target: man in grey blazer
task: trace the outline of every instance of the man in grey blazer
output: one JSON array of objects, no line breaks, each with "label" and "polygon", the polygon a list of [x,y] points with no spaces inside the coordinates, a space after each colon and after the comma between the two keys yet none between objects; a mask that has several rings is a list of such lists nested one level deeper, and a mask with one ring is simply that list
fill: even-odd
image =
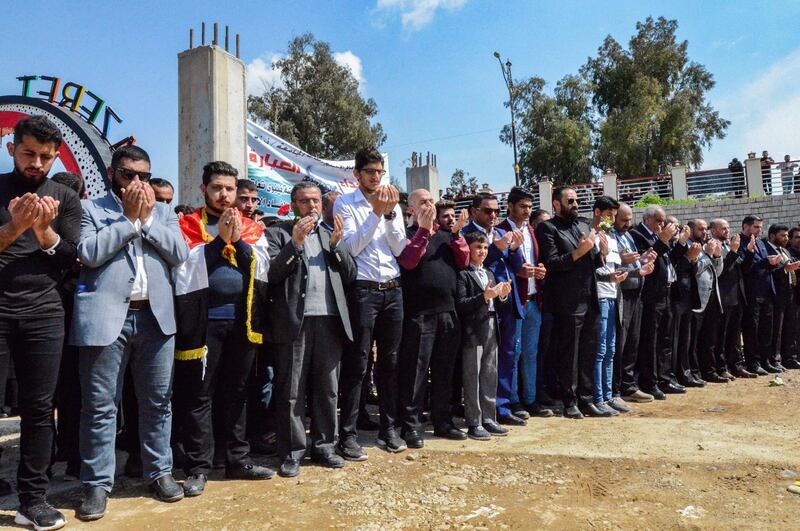
[{"label": "man in grey blazer", "polygon": [[75,295],[75,308],[70,342],[80,348],[79,365],[82,400],[80,447],[82,460],[81,479],[86,490],[76,516],[83,520],[97,520],[105,514],[106,502],[114,483],[116,418],[126,366],[130,363],[139,407],[139,430],[144,473],[159,500],[171,502],[183,498],[183,489],[172,479],[171,426],[172,421],[170,403],[174,357],[175,324],[171,268],[180,265],[188,256],[188,248],[180,232],[175,214],[167,205],[156,202],[154,192],[147,182],[151,176],[149,155],[138,146],[128,146],[114,151],[110,169],[111,191],[102,198],[84,201],[78,255],[83,267]]},{"label": "man in grey blazer", "polygon": [[292,203],[297,219],[295,223],[287,222],[270,227],[267,234],[270,262],[268,273],[270,318],[267,324],[266,340],[272,344],[275,362],[275,379],[278,455],[283,460],[278,473],[283,477],[295,477],[299,472],[300,461],[306,452],[306,436],[304,422],[306,397],[309,389],[313,390],[310,411],[311,459],[326,467],[341,468],[346,463],[334,450],[338,388],[338,368],[346,342],[354,340],[345,291],[356,278],[356,266],[345,246],[341,244],[343,221],[340,215],[335,216],[333,232],[319,223],[322,207],[320,188],[312,182],[302,182],[295,185],[291,192]]}]

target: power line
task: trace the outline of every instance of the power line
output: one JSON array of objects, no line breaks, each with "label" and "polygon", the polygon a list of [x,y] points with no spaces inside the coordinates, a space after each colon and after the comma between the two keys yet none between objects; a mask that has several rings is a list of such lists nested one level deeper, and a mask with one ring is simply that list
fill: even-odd
[{"label": "power line", "polygon": [[437,141],[446,140],[468,136],[492,132],[498,132],[502,131],[502,128],[491,128],[482,130],[441,137],[434,138],[389,146],[382,147],[382,149],[391,149],[416,145],[426,143]]}]

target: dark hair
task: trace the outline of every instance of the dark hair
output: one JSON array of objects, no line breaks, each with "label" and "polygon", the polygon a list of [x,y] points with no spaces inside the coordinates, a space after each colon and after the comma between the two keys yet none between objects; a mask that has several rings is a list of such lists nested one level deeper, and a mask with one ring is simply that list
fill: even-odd
[{"label": "dark hair", "polygon": [[161,178],[152,178],[149,180],[149,184],[154,187],[174,189],[173,185],[165,179]]},{"label": "dark hair", "polygon": [[[202,181],[204,185],[208,185],[212,177],[217,175],[234,177],[238,177],[238,170],[228,163],[224,161],[214,161],[205,165],[203,169]],[[238,186],[238,179],[237,184]]]},{"label": "dark hair", "polygon": [[574,188],[567,186],[559,186],[554,189],[552,193],[552,199],[555,201],[559,201],[560,203],[563,193],[567,190],[573,190],[574,192]]},{"label": "dark hair", "polygon": [[337,191],[330,191],[323,194],[321,198],[322,204],[323,209],[327,209],[328,205],[333,201],[339,197],[341,193]]},{"label": "dark hair", "polygon": [[77,193],[79,197],[82,197],[85,191],[85,183],[83,177],[77,174],[66,172],[59,172],[51,176],[51,181],[64,185],[68,187]]},{"label": "dark hair", "polygon": [[743,226],[747,225],[748,226],[752,226],[755,222],[759,221],[763,221],[763,219],[756,215],[752,215],[752,214],[744,217],[742,224]]},{"label": "dark hair", "polygon": [[533,194],[529,191],[521,187],[514,186],[516,187],[512,187],[507,197],[507,202],[510,204],[515,204],[522,200],[527,199],[533,201]]},{"label": "dark hair", "polygon": [[355,155],[355,169],[360,170],[370,163],[379,162],[383,164],[383,158],[379,151],[373,147],[368,148],[363,148],[357,151]]},{"label": "dark hair", "polygon": [[603,195],[596,199],[593,206],[593,210],[598,209],[602,211],[610,209],[619,209],[619,202],[614,198],[610,196]]},{"label": "dark hair", "polygon": [[798,232],[800,232],[800,227],[793,227],[789,232],[789,238],[792,239],[793,239],[795,234]]},{"label": "dark hair", "polygon": [[321,191],[318,185],[311,181],[301,181],[294,185],[290,193],[290,197],[292,202],[294,202],[297,194],[300,190],[314,188]]},{"label": "dark hair", "polygon": [[265,216],[261,218],[260,223],[266,227],[268,228],[269,227],[281,221],[280,217],[274,216]]},{"label": "dark hair", "polygon": [[452,209],[456,208],[455,202],[450,200],[441,200],[435,203],[436,213],[437,218],[445,210]]},{"label": "dark hair", "polygon": [[254,216],[259,215],[264,216],[265,214],[265,212],[261,210],[257,209],[255,209],[253,214]]},{"label": "dark hair", "polygon": [[111,166],[113,168],[118,168],[122,159],[129,159],[133,161],[145,161],[150,165],[150,159],[148,153],[143,149],[135,145],[126,145],[114,151],[112,155]]},{"label": "dark hair", "polygon": [[255,183],[252,180],[244,178],[245,179],[238,179],[236,184],[237,188],[237,192],[245,190],[252,192],[257,192],[257,188]]},{"label": "dark hair", "polygon": [[470,245],[475,242],[484,243],[488,243],[488,237],[482,232],[478,231],[474,231],[464,235],[467,245]]},{"label": "dark hair", "polygon": [[62,135],[60,131],[53,122],[44,116],[38,115],[20,120],[15,126],[13,143],[18,146],[23,140],[24,136],[31,136],[41,144],[54,143],[57,150],[62,144]]},{"label": "dark hair", "polygon": [[548,214],[549,216],[549,211],[540,208],[535,210],[531,213],[531,220],[535,219],[543,214]]},{"label": "dark hair", "polygon": [[789,227],[787,225],[783,224],[771,224],[768,230],[768,236],[772,236],[780,232],[787,231],[789,231]]},{"label": "dark hair", "polygon": [[193,208],[188,205],[182,204],[175,206],[174,210],[175,214],[182,213],[185,215],[191,214],[194,210]]},{"label": "dark hair", "polygon": [[480,206],[484,200],[496,200],[497,198],[495,195],[487,192],[480,192],[475,195],[472,200],[471,207],[476,209],[480,207]]}]

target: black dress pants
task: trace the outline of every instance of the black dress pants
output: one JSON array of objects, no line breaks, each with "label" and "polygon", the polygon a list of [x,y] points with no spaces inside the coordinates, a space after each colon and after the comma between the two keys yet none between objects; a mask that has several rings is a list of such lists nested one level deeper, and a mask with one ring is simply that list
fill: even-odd
[{"label": "black dress pants", "polygon": [[387,290],[370,289],[356,285],[353,290],[349,308],[354,336],[354,342],[342,357],[339,386],[340,392],[340,439],[344,440],[358,435],[356,426],[363,381],[367,368],[367,360],[372,350],[373,339],[377,345],[377,356],[375,368],[375,377],[379,401],[381,432],[399,426],[399,404],[398,359],[402,332],[403,310],[403,296],[401,287]]},{"label": "black dress pants", "polygon": [[672,316],[669,293],[665,293],[662,298],[643,299],[642,320],[639,348],[639,357],[637,361],[639,369],[639,386],[645,392],[652,390],[659,384],[663,385],[671,381],[672,373]]},{"label": "black dress pants", "polygon": [[718,368],[718,372],[722,372],[725,370],[732,372],[743,366],[744,360],[741,347],[741,330],[742,310],[743,300],[740,305],[730,306],[724,306],[718,329],[718,347],[721,351],[722,356],[718,356],[721,364]]},{"label": "black dress pants", "polygon": [[554,351],[556,344],[553,336],[553,332],[555,317],[551,311],[545,309],[542,315],[542,322],[540,330],[539,343],[537,358],[536,393],[536,402],[540,404],[548,404],[552,403],[560,396],[556,358]]},{"label": "black dress pants", "polygon": [[565,408],[577,405],[584,406],[594,403],[593,392],[594,362],[597,350],[599,313],[596,300],[587,298],[578,304],[578,311],[571,313],[555,313],[553,336],[556,342],[556,354],[562,402]]},{"label": "black dress pants", "polygon": [[791,329],[791,325],[787,326],[787,321],[791,318],[793,304],[790,296],[777,297],[773,307],[772,349],[768,354],[768,359],[771,364],[780,363],[782,357],[784,337],[786,337],[785,341],[788,343],[790,338],[785,334],[791,331],[783,329]]},{"label": "black dress pants", "polygon": [[29,319],[18,319],[0,318],[0,363],[12,357],[19,385],[20,435],[20,459],[17,475],[17,487],[20,504],[24,506],[44,500],[49,481],[47,471],[51,461],[55,431],[54,422],[54,397],[58,378],[64,338],[64,315],[59,316]]},{"label": "black dress pants", "polygon": [[431,421],[435,429],[451,423],[450,403],[454,370],[460,342],[460,326],[455,310],[447,312],[431,313],[404,316],[403,337],[400,358],[400,402],[403,414],[403,430],[421,430],[422,424],[420,419],[423,411],[426,392],[428,385],[428,372],[430,368],[430,388]]},{"label": "black dress pants", "polygon": [[635,373],[638,356],[642,314],[642,304],[639,290],[622,290],[622,315],[621,324],[616,340],[616,349],[614,363],[614,371],[612,383],[612,396],[618,396],[632,394],[638,390]]},{"label": "black dress pants", "polygon": [[774,349],[772,343],[773,337],[772,333],[773,321],[773,298],[759,297],[751,298],[745,307],[742,322],[742,333],[744,341],[744,353],[747,366],[752,367],[766,363]]},{"label": "black dress pants", "polygon": [[702,376],[707,376],[722,373],[726,365],[723,344],[719,342],[719,328],[723,320],[723,315],[719,305],[709,302],[703,313],[702,324],[698,332],[697,345],[698,359]]},{"label": "black dress pants", "polygon": [[235,468],[247,464],[249,446],[246,436],[246,410],[248,381],[255,358],[257,347],[247,341],[243,324],[233,320],[209,320],[206,339],[207,350],[205,367],[202,359],[175,361],[174,395],[175,416],[180,418],[183,445],[185,454],[184,470],[187,475],[202,473],[208,475],[212,467],[214,439],[212,425],[212,405],[216,402],[224,413],[224,433],[226,464],[227,468]]}]

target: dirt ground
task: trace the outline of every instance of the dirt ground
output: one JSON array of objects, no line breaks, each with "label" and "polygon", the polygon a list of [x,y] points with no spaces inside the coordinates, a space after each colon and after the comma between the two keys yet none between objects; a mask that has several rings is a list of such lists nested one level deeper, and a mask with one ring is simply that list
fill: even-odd
[{"label": "dirt ground", "polygon": [[[662,529],[800,529],[800,496],[786,492],[786,486],[800,477],[800,370],[785,374],[783,387],[768,387],[768,378],[713,385],[665,401],[635,406],[631,414],[610,419],[534,419],[525,427],[513,429],[509,437],[484,442],[470,441],[459,443],[430,438],[423,449],[392,455],[375,448],[372,433],[361,441],[368,448],[369,460],[334,471],[307,464],[296,479],[275,478],[261,482],[226,481],[213,475],[204,495],[169,505],[150,499],[142,483],[119,477],[105,519],[86,525],[73,518],[79,492],[77,483],[63,481],[57,467],[50,500],[65,511],[71,529],[173,529],[313,529],[328,528],[367,529]],[[6,449],[0,475],[13,478],[18,441],[14,419],[0,422],[1,443]],[[12,526],[16,496],[0,498],[0,527]],[[262,462],[277,467],[275,459]]]}]

